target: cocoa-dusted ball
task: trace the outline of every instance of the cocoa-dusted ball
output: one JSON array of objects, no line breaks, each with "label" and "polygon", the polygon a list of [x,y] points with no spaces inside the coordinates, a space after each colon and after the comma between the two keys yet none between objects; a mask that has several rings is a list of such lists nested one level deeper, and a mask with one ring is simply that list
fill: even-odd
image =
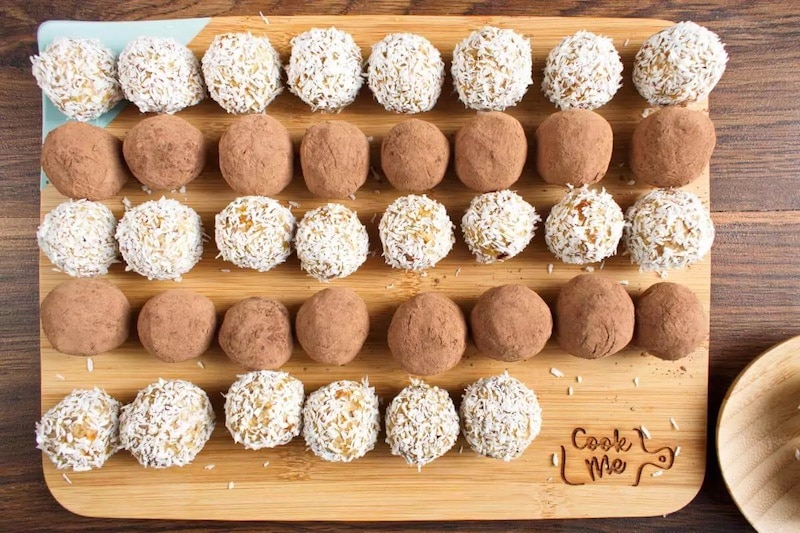
[{"label": "cocoa-dusted ball", "polygon": [[219,143],[219,163],[222,176],[232,189],[239,194],[246,195],[271,196],[279,193],[290,183],[293,176],[293,148],[290,133],[277,119],[265,114],[252,114],[240,117],[231,124],[222,136]]},{"label": "cocoa-dusted ball", "polygon": [[296,335],[300,344],[312,360],[325,364],[334,365],[344,365],[353,360],[359,353],[368,335],[370,323],[368,311],[366,305],[356,292],[347,288],[328,288],[315,294],[303,303],[297,314],[295,322]]},{"label": "cocoa-dusted ball", "polygon": [[460,308],[450,298],[438,293],[429,292],[417,295],[405,302],[396,311],[388,329],[388,344],[393,357],[404,370],[411,374],[426,376],[444,372],[455,366],[461,359],[466,348],[467,334],[466,320]]},{"label": "cocoa-dusted ball", "polygon": [[88,278],[78,278],[60,284],[48,294],[42,302],[40,311],[42,327],[45,335],[55,349],[69,355],[92,356],[115,349],[127,340],[130,331],[131,309],[128,299],[120,290],[108,281]]},{"label": "cocoa-dusted ball", "polygon": [[61,194],[75,199],[84,198],[95,201],[111,198],[121,190],[129,176],[123,162],[121,141],[103,129],[89,124],[78,122],[68,122],[51,131],[45,139],[41,154],[41,165],[48,179]]},{"label": "cocoa-dusted ball", "polygon": [[562,287],[556,299],[554,315],[556,326],[556,338],[562,349],[578,357],[589,359],[597,359],[611,355],[623,349],[631,341],[634,330],[634,304],[625,290],[616,280],[596,274],[584,274],[573,278]]},{"label": "cocoa-dusted ball", "polygon": [[709,327],[708,319],[701,303],[695,294],[687,287],[672,282],[661,282],[653,285],[640,296],[636,304],[636,323],[635,344],[660,358],[667,360],[677,360],[690,354],[707,338]]},{"label": "cocoa-dusted ball", "polygon": [[174,190],[186,185],[199,176],[206,163],[206,148],[203,133],[197,128],[182,118],[172,115],[158,115],[143,119],[129,131],[123,143],[123,151],[126,162],[132,174],[143,184],[151,189]]},{"label": "cocoa-dusted ball", "polygon": [[381,151],[381,164],[384,174],[393,187],[404,192],[422,192],[433,188],[441,182],[446,172],[450,156],[450,146],[447,138],[434,124],[418,119],[410,119],[394,125],[382,142]]},{"label": "cocoa-dusted ball", "polygon": [[522,285],[509,284],[489,289],[482,294],[473,308],[470,317],[470,323],[473,339],[479,351],[492,359],[509,362],[525,360],[539,353],[545,346],[552,333],[552,317],[549,307],[536,292]]},{"label": "cocoa-dusted ball", "polygon": [[219,344],[231,360],[250,370],[266,370],[277,369],[289,360],[292,352],[293,344],[290,320],[288,311],[284,305],[277,301],[261,297],[250,297],[235,304],[226,312],[219,333]]},{"label": "cocoa-dusted ball", "polygon": [[637,179],[655,187],[681,187],[696,180],[709,163],[716,142],[715,128],[710,118],[704,112],[677,106],[664,108],[648,116],[637,126],[631,139],[630,156],[630,166]]},{"label": "cocoa-dusted ball", "polygon": [[578,186],[596,183],[601,180],[606,173],[612,156],[613,140],[612,128],[606,119],[591,110],[573,109],[552,114],[545,119],[536,130],[536,162],[538,173],[545,182],[558,185],[571,185]]},{"label": "cocoa-dusted ball", "polygon": [[186,289],[175,289],[163,292],[153,297],[146,302],[139,313],[137,329],[140,342],[150,354],[163,361],[170,363],[181,362],[200,356],[208,350],[216,332],[217,319],[213,301],[202,295]]},{"label": "cocoa-dusted ball", "polygon": [[521,123],[510,115],[500,112],[490,112],[477,115],[462,127],[456,134],[454,150],[455,170],[458,177],[467,187],[480,192],[490,192],[508,188],[520,178],[527,155],[527,140]]},{"label": "cocoa-dusted ball", "polygon": [[312,126],[306,131],[300,146],[300,161],[305,182],[311,193],[322,198],[345,198],[354,193],[365,183],[369,170],[369,144],[367,138],[359,128],[352,124],[344,121],[326,121]]}]

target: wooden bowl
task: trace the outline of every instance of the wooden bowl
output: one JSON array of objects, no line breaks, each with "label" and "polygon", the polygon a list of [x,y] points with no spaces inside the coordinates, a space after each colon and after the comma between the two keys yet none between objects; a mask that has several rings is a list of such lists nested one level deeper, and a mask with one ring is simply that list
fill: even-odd
[{"label": "wooden bowl", "polygon": [[772,347],[752,361],[734,381],[723,402],[717,425],[717,451],[723,478],[737,506],[755,529],[760,532],[800,532],[800,431],[800,335]]}]

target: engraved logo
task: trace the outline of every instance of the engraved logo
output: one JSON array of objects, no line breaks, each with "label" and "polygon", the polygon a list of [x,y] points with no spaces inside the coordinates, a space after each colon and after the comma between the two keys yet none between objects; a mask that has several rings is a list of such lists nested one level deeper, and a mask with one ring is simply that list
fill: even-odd
[{"label": "engraved logo", "polygon": [[651,475],[670,470],[675,462],[675,448],[668,446],[652,449],[648,447],[644,433],[639,428],[634,428],[635,435],[631,437],[622,436],[619,429],[614,429],[610,435],[592,435],[585,429],[580,427],[573,430],[569,446],[560,446],[560,476],[566,484],[575,486],[598,482],[604,479],[626,477],[630,480],[631,486],[639,486],[646,468],[652,467]]}]

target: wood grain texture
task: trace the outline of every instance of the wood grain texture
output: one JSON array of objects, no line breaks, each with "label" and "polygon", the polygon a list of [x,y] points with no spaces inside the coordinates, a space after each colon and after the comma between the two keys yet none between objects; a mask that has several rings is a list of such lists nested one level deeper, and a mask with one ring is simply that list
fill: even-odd
[{"label": "wood grain texture", "polygon": [[[712,162],[712,194],[718,233],[714,252],[711,341],[710,420],[714,420],[724,393],[737,373],[756,355],[781,339],[800,333],[800,263],[795,259],[800,240],[800,199],[794,192],[794,178],[800,165],[800,154],[793,148],[800,133],[800,108],[795,93],[800,80],[796,44],[800,11],[794,3],[753,3],[742,0],[733,2],[637,2],[599,2],[557,1],[535,6],[538,16],[648,16],[674,20],[695,19],[721,34],[732,56],[731,65],[715,92],[711,110],[720,140]],[[35,26],[47,19],[109,20],[251,14],[261,10],[272,16],[307,12],[328,13],[465,14],[469,13],[530,14],[530,4],[518,0],[474,3],[449,0],[434,2],[322,2],[316,3],[207,0],[203,2],[180,0],[166,5],[139,0],[111,4],[97,0],[52,2],[11,0],[0,6],[5,21],[0,38],[0,160],[3,210],[0,221],[0,260],[3,355],[0,367],[3,384],[0,394],[4,407],[0,412],[0,450],[4,466],[0,471],[0,529],[42,531],[189,531],[212,529],[222,531],[330,531],[361,530],[363,525],[320,523],[242,523],[96,520],[66,513],[49,495],[40,470],[41,455],[33,448],[32,425],[39,413],[38,331],[36,249],[32,236],[38,221],[38,164],[40,125],[40,95],[30,74],[28,56],[35,52]],[[727,494],[715,461],[710,459],[702,492],[687,508],[663,518],[516,522],[381,523],[380,530],[399,531],[440,529],[450,531],[647,531],[742,531],[751,530]]]},{"label": "wood grain texture", "polygon": [[717,424],[717,447],[720,466],[726,484],[740,509],[759,532],[782,533],[796,532],[800,526],[800,337],[794,337],[771,348],[759,356],[737,377],[723,403]]},{"label": "wood grain texture", "polygon": [[[45,459],[45,480],[60,503],[76,513],[94,516],[169,518],[365,520],[498,519],[658,515],[678,510],[695,496],[705,472],[708,347],[679,362],[664,362],[633,347],[599,362],[572,358],[552,343],[531,361],[509,364],[488,360],[470,347],[464,360],[451,371],[426,379],[459,398],[467,383],[507,370],[537,392],[545,414],[542,433],[519,460],[509,463],[477,457],[462,440],[453,451],[419,472],[389,454],[383,441],[364,458],[347,465],[324,463],[305,450],[301,439],[275,450],[250,454],[232,442],[221,420],[210,442],[191,466],[162,472],[142,469],[128,454],[118,454],[101,471],[70,475],[71,484]],[[302,380],[309,392],[335,380],[367,377],[386,401],[408,383],[408,376],[394,363],[386,345],[386,331],[395,308],[415,294],[434,290],[452,298],[467,312],[485,289],[507,283],[524,283],[552,302],[560,285],[582,272],[580,267],[560,264],[546,249],[542,233],[518,258],[496,265],[477,265],[459,236],[451,254],[424,275],[390,269],[380,256],[376,225],[385,207],[401,194],[373,176],[346,205],[356,210],[369,230],[375,255],[352,276],[324,285],[303,274],[295,257],[267,274],[240,269],[215,258],[218,250],[209,242],[202,261],[179,284],[212,298],[220,313],[242,298],[259,294],[279,299],[294,314],[304,300],[329,285],[356,289],[370,310],[371,333],[357,360],[341,368],[313,363],[297,345],[291,360],[281,368]],[[266,32],[283,59],[289,56],[291,38],[309,28],[335,26],[352,34],[364,51],[388,33],[411,31],[427,36],[449,64],[452,49],[469,29],[492,23],[533,36],[533,57],[542,57],[565,36],[586,27],[614,38],[629,73],[636,49],[645,38],[671,23],[649,19],[456,17],[270,17],[268,26],[260,17],[213,19],[188,46],[201,56],[215,35],[233,31]],[[101,387],[125,403],[156,377],[189,379],[209,391],[218,413],[222,412],[220,397],[241,370],[215,348],[203,355],[204,370],[191,361],[173,366],[156,361],[133,339],[119,349],[93,358],[95,371],[88,373],[85,358],[60,355],[42,338],[42,409],[48,409],[74,388]],[[287,91],[270,104],[269,113],[288,127],[296,146],[309,125],[332,119],[351,121],[371,139],[372,165],[379,168],[379,145],[391,126],[407,118],[383,110],[368,91],[335,117],[313,112]],[[600,113],[612,124],[616,143],[610,171],[600,183],[624,209],[652,188],[628,184],[632,177],[626,166],[628,140],[647,106],[629,82]],[[210,234],[215,214],[236,197],[212,163],[182,194],[171,195],[197,210]],[[576,449],[569,439],[575,427],[599,438],[618,432],[633,445],[629,451],[607,455],[626,463],[622,474],[589,475],[584,461],[607,454]],[[476,112],[463,108],[448,83],[434,109],[418,116],[435,124],[450,138]],[[545,184],[535,175],[532,157],[514,188],[545,216],[566,190]],[[147,299],[176,284],[172,282],[150,282],[118,265],[105,278],[121,288],[137,310]],[[210,100],[178,113],[202,130],[212,145],[235,119]],[[429,194],[444,204],[456,226],[474,194],[451,173]],[[625,255],[606,260],[602,274],[628,282],[627,290],[634,296],[661,279],[654,273],[640,273]],[[555,109],[535,86],[509,113],[519,118],[530,140],[537,125]],[[710,265],[709,259],[668,277],[691,288],[709,309]],[[327,202],[310,196],[299,173],[277,199],[297,202],[296,216]],[[105,203],[121,217],[123,196],[137,205],[151,198],[131,179],[119,195]],[[105,129],[123,138],[143,117],[130,105]],[[67,278],[40,257],[40,297]],[[49,186],[42,191],[43,215],[66,199]],[[707,171],[687,189],[708,201],[709,179]],[[152,496],[154,487],[168,488],[173,496],[168,503]],[[554,452],[565,457],[564,481],[551,460]],[[654,438],[642,445],[633,428],[647,427]],[[116,492],[128,495],[123,506],[107,496]],[[670,416],[680,421],[680,432],[670,427]],[[562,379],[549,374],[553,366],[565,373]],[[632,502],[624,507],[612,505],[622,498]],[[673,460],[669,454],[679,445],[682,452]],[[682,394],[665,403],[677,386]]]}]

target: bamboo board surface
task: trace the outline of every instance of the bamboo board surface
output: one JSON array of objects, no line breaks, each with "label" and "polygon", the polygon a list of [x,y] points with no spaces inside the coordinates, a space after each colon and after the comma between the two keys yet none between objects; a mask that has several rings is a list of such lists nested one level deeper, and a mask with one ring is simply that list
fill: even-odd
[{"label": "bamboo board surface", "polygon": [[[275,450],[249,451],[234,444],[223,424],[222,394],[242,370],[230,362],[216,345],[202,357],[204,370],[193,361],[170,365],[151,358],[134,337],[116,351],[93,358],[94,372],[88,372],[86,359],[57,354],[42,335],[42,410],[48,409],[74,388],[100,386],[124,403],[133,399],[137,390],[160,377],[189,379],[210,393],[218,419],[212,438],[191,466],[161,470],[144,469],[126,452],[117,453],[100,471],[69,474],[69,485],[46,457],[42,463],[49,488],[60,503],[78,514],[110,517],[290,520],[352,520],[505,519],[661,515],[688,504],[700,488],[705,471],[708,368],[707,343],[686,360],[666,363],[633,347],[603,360],[589,361],[571,357],[551,342],[542,353],[524,363],[501,363],[481,356],[471,343],[460,365],[426,381],[447,388],[457,402],[467,383],[507,370],[536,391],[543,409],[543,431],[521,458],[509,463],[476,456],[461,438],[452,451],[419,472],[388,452],[382,433],[375,450],[351,464],[327,464],[305,449],[301,438]],[[362,353],[347,367],[329,367],[311,361],[298,346],[284,369],[304,381],[307,393],[334,380],[368,377],[386,404],[408,381],[386,348],[386,330],[395,307],[418,292],[439,291],[453,298],[467,314],[483,290],[507,283],[524,283],[552,302],[560,285],[581,272],[580,267],[561,264],[546,249],[541,224],[531,245],[515,259],[497,265],[475,264],[458,230],[453,252],[426,276],[390,269],[377,253],[353,276],[324,285],[304,275],[295,256],[269,273],[246,272],[217,258],[214,243],[207,243],[202,261],[180,283],[149,281],[115,264],[107,278],[125,292],[136,310],[151,296],[178,285],[210,296],[220,315],[237,300],[256,294],[277,298],[294,314],[305,299],[329,285],[354,288],[367,303],[373,325]],[[449,137],[474,114],[459,103],[450,83],[449,65],[452,49],[468,32],[487,24],[513,28],[531,37],[534,53],[534,84],[520,105],[507,111],[522,122],[531,145],[536,126],[555,109],[540,92],[541,71],[547,52],[563,37],[583,29],[612,36],[625,64],[624,85],[611,103],[598,111],[612,123],[616,142],[609,172],[601,183],[624,209],[650,189],[634,183],[626,164],[628,141],[646,106],[629,79],[633,58],[644,39],[672,23],[646,19],[459,17],[270,17],[268,23],[258,17],[212,19],[189,46],[200,57],[216,33],[247,30],[268,36],[286,62],[290,38],[310,28],[334,25],[352,33],[367,58],[371,45],[390,32],[411,31],[425,36],[442,51],[449,73],[435,110],[417,116],[438,125]],[[365,86],[356,102],[335,117],[314,113],[286,90],[267,110],[289,129],[297,146],[306,127],[329,118],[351,121],[371,137],[372,166],[378,170],[381,138],[403,117],[384,111]],[[168,194],[199,211],[208,234],[213,234],[213,216],[236,196],[220,177],[213,148],[209,166],[184,194]],[[356,209],[369,230],[372,250],[380,250],[376,225],[384,208],[399,195],[385,182],[371,177],[347,206]],[[524,174],[514,188],[545,216],[566,190],[545,184],[536,176],[532,150]],[[179,113],[205,133],[213,146],[234,118],[210,100]],[[457,226],[473,194],[450,172],[430,196],[444,203]],[[634,297],[659,279],[655,273],[639,273],[624,255],[607,260],[601,273],[630,283],[626,288]],[[694,289],[708,311],[710,287],[710,258],[668,278]],[[324,203],[307,192],[296,161],[294,182],[277,198],[298,203],[296,218]],[[40,256],[40,298],[68,278]],[[120,195],[106,204],[120,217],[125,196],[135,205],[150,199],[132,179]],[[129,104],[107,128],[121,139],[142,116]],[[42,190],[42,216],[64,200],[49,184]],[[585,444],[588,436],[613,438],[617,430],[619,446],[591,451]],[[687,187],[709,204],[709,173]],[[653,439],[641,439],[635,428],[646,427]],[[591,466],[608,464],[601,477]],[[549,373],[553,366],[565,374],[560,379]]]}]

